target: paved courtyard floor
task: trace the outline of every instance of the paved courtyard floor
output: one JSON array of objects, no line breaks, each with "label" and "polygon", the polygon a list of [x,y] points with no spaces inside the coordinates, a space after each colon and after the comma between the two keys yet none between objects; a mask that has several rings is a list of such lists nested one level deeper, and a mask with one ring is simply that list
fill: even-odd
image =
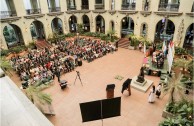
[{"label": "paved courtyard floor", "polygon": [[[90,63],[84,62],[82,66],[77,68],[72,72],[62,75],[61,80],[66,79],[70,85],[65,90],[61,90],[56,77],[55,80],[55,84],[43,91],[51,94],[53,100],[52,104],[54,108],[56,115],[54,116],[47,116],[50,121],[56,126],[101,126],[102,124],[101,120],[82,123],[81,114],[79,104],[80,103],[98,100],[102,99],[106,99],[106,84],[116,84],[114,97],[121,96],[121,116],[105,119],[103,121],[103,126],[157,126],[162,119],[162,112],[168,99],[168,96],[163,97],[165,98],[156,99],[155,103],[153,104],[148,103],[148,97],[150,90],[145,93],[139,91],[135,89],[131,88],[132,95],[128,97],[128,91],[125,91],[124,94],[121,94],[121,90],[123,82],[128,78],[132,78],[138,75],[144,57],[143,53],[138,51],[119,48],[118,52],[111,53]],[[157,86],[159,81],[159,77],[149,76],[144,77],[148,79],[154,81],[154,85]],[[83,87],[78,79],[77,80],[74,86],[74,83],[76,76],[76,71],[80,71],[81,77],[83,83]],[[121,81],[113,78],[117,75],[124,77]],[[11,77],[18,85],[19,81],[19,78]]]}]

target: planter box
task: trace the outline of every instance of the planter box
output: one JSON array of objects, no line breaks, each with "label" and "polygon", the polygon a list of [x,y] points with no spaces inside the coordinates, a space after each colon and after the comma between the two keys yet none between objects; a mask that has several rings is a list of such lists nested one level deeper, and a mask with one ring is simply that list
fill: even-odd
[{"label": "planter box", "polygon": [[135,47],[134,46],[130,46],[129,44],[128,49],[133,50],[135,50]]},{"label": "planter box", "polygon": [[166,118],[171,117],[169,118],[176,116],[174,114],[170,113],[165,110],[163,110],[162,117]]}]

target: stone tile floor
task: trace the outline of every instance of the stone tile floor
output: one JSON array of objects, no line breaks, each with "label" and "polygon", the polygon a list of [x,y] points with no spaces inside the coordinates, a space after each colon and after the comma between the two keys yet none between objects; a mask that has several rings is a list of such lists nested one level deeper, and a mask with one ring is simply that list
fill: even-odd
[{"label": "stone tile floor", "polygon": [[[111,53],[90,63],[84,62],[82,66],[77,68],[72,72],[62,75],[61,80],[66,79],[70,85],[65,90],[61,90],[56,77],[55,80],[55,84],[43,91],[51,94],[53,101],[52,103],[56,114],[55,116],[46,116],[55,126],[98,126],[102,125],[102,121],[101,120],[82,123],[81,113],[80,110],[79,103],[87,102],[102,99],[106,99],[106,84],[116,84],[114,97],[121,96],[121,116],[105,119],[103,121],[104,126],[157,126],[162,119],[162,112],[168,99],[168,96],[163,97],[165,98],[156,99],[155,103],[153,104],[148,103],[149,90],[145,93],[139,91],[132,88],[132,95],[128,97],[128,92],[126,91],[121,95],[121,90],[123,82],[128,78],[132,78],[138,74],[143,61],[144,53],[134,50],[130,50],[119,48],[118,52]],[[154,81],[154,85],[157,86],[159,81],[159,77],[149,76],[144,77],[148,79]],[[81,77],[83,83],[83,87],[78,79],[77,80],[74,86],[74,83],[76,76],[76,71],[80,71]],[[21,86],[19,78],[14,76],[10,78],[19,86]],[[121,81],[113,78],[117,75],[124,77]]]}]

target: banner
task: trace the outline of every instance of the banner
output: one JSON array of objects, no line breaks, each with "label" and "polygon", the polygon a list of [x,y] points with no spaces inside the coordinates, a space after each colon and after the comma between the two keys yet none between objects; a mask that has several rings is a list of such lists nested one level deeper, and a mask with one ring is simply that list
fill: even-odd
[{"label": "banner", "polygon": [[171,69],[173,61],[173,52],[170,42],[168,46],[168,52],[167,59],[168,63],[169,71],[170,73]]}]

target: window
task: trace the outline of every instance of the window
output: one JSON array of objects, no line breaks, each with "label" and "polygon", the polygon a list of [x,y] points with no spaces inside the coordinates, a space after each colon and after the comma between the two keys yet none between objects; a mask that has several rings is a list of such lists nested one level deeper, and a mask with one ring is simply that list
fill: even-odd
[{"label": "window", "polygon": [[96,4],[103,4],[103,0],[95,0]]}]

